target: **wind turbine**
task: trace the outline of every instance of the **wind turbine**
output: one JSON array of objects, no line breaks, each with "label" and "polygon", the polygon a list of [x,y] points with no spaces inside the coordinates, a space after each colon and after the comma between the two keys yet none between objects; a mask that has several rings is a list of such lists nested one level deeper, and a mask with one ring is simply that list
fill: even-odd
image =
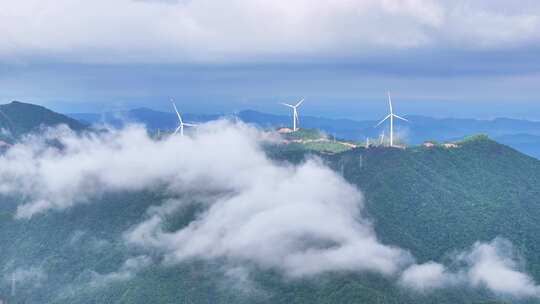
[{"label": "wind turbine", "polygon": [[376,127],[380,125],[385,121],[388,119],[390,119],[390,146],[393,147],[393,131],[394,117],[408,122],[408,120],[399,116],[394,114],[393,111],[391,99],[390,94],[390,92],[388,92],[388,98],[390,113],[382,120],[376,125]]},{"label": "wind turbine", "polygon": [[297,109],[304,101],[303,97],[296,105],[292,105],[285,103],[281,103],[284,105],[293,109],[293,131],[297,131],[297,125],[299,125],[299,117]]},{"label": "wind turbine", "polygon": [[183,136],[184,136],[184,126],[188,126],[193,127],[197,125],[186,123],[184,123],[180,114],[174,102],[174,100],[172,103],[175,111],[178,117],[179,121],[179,125],[174,132],[174,134],[177,134],[179,130],[180,131],[180,135]]}]

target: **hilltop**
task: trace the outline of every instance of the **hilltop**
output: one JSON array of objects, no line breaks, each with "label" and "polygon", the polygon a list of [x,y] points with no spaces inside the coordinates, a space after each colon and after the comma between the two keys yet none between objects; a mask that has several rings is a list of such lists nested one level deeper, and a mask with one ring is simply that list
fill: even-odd
[{"label": "hilltop", "polygon": [[[270,269],[254,269],[250,276],[253,286],[241,292],[229,287],[230,278],[224,277],[222,261],[190,260],[175,266],[152,266],[119,280],[111,279],[104,285],[83,284],[99,277],[96,273],[110,273],[120,269],[130,250],[122,241],[124,233],[148,214],[147,209],[171,199],[164,189],[154,191],[106,193],[89,204],[81,204],[62,212],[51,212],[25,220],[13,219],[16,198],[3,197],[0,206],[0,239],[4,245],[0,255],[0,268],[11,269],[11,263],[38,265],[48,274],[47,281],[26,291],[23,284],[19,288],[15,300],[33,303],[168,303],[175,302],[212,303],[445,303],[496,303],[499,298],[487,291],[464,288],[450,289],[423,295],[406,292],[386,278],[376,274],[337,272],[299,280],[284,280],[280,273]],[[267,154],[272,158],[281,162],[299,163],[315,155],[363,192],[366,200],[366,216],[375,223],[374,228],[383,242],[407,249],[420,261],[442,261],[455,250],[466,249],[479,240],[487,241],[500,236],[511,240],[527,262],[525,270],[540,282],[540,195],[540,162],[483,136],[476,136],[460,142],[458,148],[450,149],[441,146],[400,149],[383,147],[359,148],[328,154],[299,145],[293,150],[286,145],[268,146]],[[168,229],[187,226],[205,210],[187,205],[168,219]],[[10,285],[8,280],[0,284],[0,295],[10,294]],[[293,136],[316,139],[319,135],[307,130]],[[186,200],[192,193],[185,193]]]},{"label": "hilltop", "polygon": [[327,153],[331,154],[340,153],[357,147],[357,144],[353,142],[341,139],[333,138],[319,130],[313,129],[300,129],[294,132],[287,128],[285,133],[280,132],[284,129],[278,129],[278,132],[282,133],[282,137],[284,138],[283,143],[288,147],[285,149],[290,149],[295,150],[295,149],[315,151],[322,153]]},{"label": "hilltop", "polygon": [[0,136],[0,140],[11,142],[28,133],[33,132],[44,126],[56,126],[62,124],[66,125],[75,131],[80,131],[86,128],[86,125],[74,119],[50,110],[44,107],[32,104],[13,101],[12,103],[0,105],[0,129],[2,129]]},{"label": "hilltop", "polygon": [[[396,129],[404,141],[416,146],[428,140],[435,140],[443,142],[459,140],[471,134],[483,133],[526,154],[540,158],[540,122],[505,118],[499,118],[488,120],[445,118],[437,118],[415,115],[408,115],[409,123],[398,123]],[[108,112],[100,114],[88,113],[66,114],[71,117],[89,124],[105,122],[115,126],[120,126],[128,122],[135,122],[144,124],[151,130],[174,130],[178,123],[176,116],[171,112],[164,112],[143,108],[124,111]],[[375,129],[376,120],[367,120],[340,119],[301,115],[301,127],[307,129],[315,129],[320,130],[332,137],[344,139],[355,142],[365,142],[366,138],[378,139],[384,127]],[[252,110],[245,110],[229,115],[202,115],[186,113],[182,113],[186,121],[197,122],[204,122],[216,119],[220,117],[234,117],[251,124],[267,129],[290,126],[291,120],[290,115],[279,115],[259,112]]]}]

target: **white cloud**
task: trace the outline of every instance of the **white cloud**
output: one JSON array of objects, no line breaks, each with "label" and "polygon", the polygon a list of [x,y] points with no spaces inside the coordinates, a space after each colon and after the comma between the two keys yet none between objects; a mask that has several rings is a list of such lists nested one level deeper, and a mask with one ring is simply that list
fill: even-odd
[{"label": "white cloud", "polygon": [[[44,136],[31,136],[13,147],[4,155],[0,156],[0,193],[19,194],[27,198],[26,204],[19,206],[18,216],[24,218],[49,209],[63,209],[97,196],[107,191],[125,191],[145,189],[173,183],[201,183],[216,176],[221,179],[215,182],[229,188],[235,183],[243,181],[239,178],[231,178],[230,173],[236,169],[243,171],[255,165],[265,157],[257,148],[260,137],[265,135],[245,126],[241,126],[237,129],[230,126],[225,122],[216,122],[199,128],[201,136],[196,140],[186,137],[172,137],[163,141],[155,141],[148,137],[145,129],[138,126],[132,126],[122,131],[113,131],[106,134],[79,136],[64,128],[51,130]],[[46,144],[53,139],[61,141],[62,149]],[[208,170],[206,161],[213,160],[212,170]],[[222,163],[218,153],[225,159],[229,158],[230,163]],[[252,153],[240,156],[237,151],[246,151]]]},{"label": "white cloud", "polygon": [[30,286],[35,287],[39,287],[47,277],[47,275],[41,267],[17,267],[14,271],[10,273],[5,275],[4,280],[12,285],[13,288],[17,288],[17,286],[24,288]]},{"label": "white cloud", "polygon": [[143,255],[134,257],[127,259],[118,271],[105,274],[101,274],[94,272],[92,273],[93,275],[92,279],[89,284],[95,286],[103,286],[115,282],[128,280],[132,278],[140,271],[152,264],[152,260],[150,257]]},{"label": "white cloud", "polygon": [[[391,276],[411,259],[405,251],[383,245],[376,238],[370,224],[361,215],[362,200],[359,192],[317,161],[310,161],[296,168],[282,167],[265,161],[245,172],[237,169],[234,174],[244,175],[244,182],[231,190],[233,194],[220,197],[210,205],[207,211],[186,227],[177,231],[167,232],[162,229],[164,216],[155,214],[125,235],[130,242],[145,247],[165,250],[168,262],[177,262],[195,258],[213,259],[225,258],[235,263],[242,262],[254,263],[262,268],[275,268],[284,270],[290,276],[312,275],[327,271],[372,271]],[[174,211],[167,206],[168,211]]]},{"label": "white cloud", "polygon": [[473,247],[470,252],[461,255],[460,259],[468,263],[469,267],[467,276],[471,284],[476,287],[485,287],[497,293],[519,296],[537,297],[540,293],[540,286],[536,285],[533,279],[525,273],[521,271],[517,259],[513,252],[513,248],[509,242],[501,239],[496,239],[489,244],[483,243],[476,243]]},{"label": "white cloud", "polygon": [[246,295],[249,294],[258,298],[269,298],[269,293],[260,286],[253,281],[251,277],[251,271],[248,267],[236,266],[231,267],[224,267],[223,271],[224,275],[224,280],[220,283],[220,287],[228,290],[229,289],[233,288],[241,292]]},{"label": "white cloud", "polygon": [[400,277],[399,282],[402,286],[421,292],[427,292],[446,287],[467,286],[477,288],[484,288],[498,295],[516,297],[538,297],[540,293],[540,288],[529,275],[525,273],[519,263],[520,259],[509,241],[498,238],[489,243],[477,242],[469,250],[459,253],[454,257],[454,261],[461,266],[451,270],[441,264],[433,262],[417,265],[412,265],[405,269]]},{"label": "white cloud", "polygon": [[111,1],[55,0],[32,0],[10,1],[4,0],[0,14],[0,35],[5,38],[0,42],[0,53],[6,62],[37,57],[66,61],[85,62],[209,62],[265,61],[278,59],[293,60],[309,57],[329,57],[376,55],[380,50],[410,48],[433,47],[461,49],[493,47],[502,48],[538,42],[540,6],[532,1],[516,10],[514,3],[486,5],[485,1],[405,0],[320,0],[316,1],[302,0],[281,1],[253,0],[142,1],[122,0]]},{"label": "white cloud", "polygon": [[399,282],[402,285],[407,288],[413,289],[422,292],[426,292],[445,287],[455,282],[452,274],[448,273],[444,265],[433,262],[429,262],[424,264],[415,264],[405,269],[401,275]]},{"label": "white cloud", "polygon": [[[163,219],[182,206],[183,201],[171,200],[162,206],[149,210],[151,217],[127,233],[127,239],[132,243],[148,248],[160,249],[170,263],[193,258],[213,259],[220,258],[255,264],[262,268],[279,268],[291,276],[310,275],[328,271],[371,271],[388,275],[394,275],[410,258],[407,251],[381,244],[377,239],[369,221],[362,216],[362,197],[359,191],[317,160],[311,160],[299,166],[278,164],[267,158],[259,145],[274,136],[242,124],[219,121],[200,126],[193,136],[172,136],[160,141],[149,138],[143,128],[135,127],[103,134],[78,136],[64,129],[52,131],[45,137],[34,136],[15,146],[0,158],[0,184],[4,193],[23,195],[28,200],[18,207],[18,218],[27,218],[52,209],[61,210],[79,203],[88,203],[101,194],[110,191],[134,191],[165,186],[172,196],[188,193],[200,193],[206,211],[185,228],[170,232],[162,230]],[[60,141],[62,148],[45,145],[54,138]]]}]

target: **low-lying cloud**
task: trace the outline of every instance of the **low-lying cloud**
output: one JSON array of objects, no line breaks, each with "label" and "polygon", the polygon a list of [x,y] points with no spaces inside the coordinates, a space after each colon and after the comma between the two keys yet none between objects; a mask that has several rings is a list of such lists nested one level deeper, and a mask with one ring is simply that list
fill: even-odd
[{"label": "low-lying cloud", "polygon": [[537,285],[531,277],[522,272],[523,267],[519,264],[512,247],[509,242],[501,239],[497,239],[488,244],[484,243],[477,243],[472,247],[471,251],[461,255],[458,258],[466,263],[469,267],[467,272],[467,276],[472,285],[476,287],[485,287],[496,292],[504,294],[523,296],[538,296],[540,291],[540,286]]},{"label": "low-lying cloud", "polygon": [[142,256],[133,257],[126,260],[123,264],[118,271],[105,274],[102,274],[94,272],[92,274],[92,278],[89,284],[95,287],[103,286],[119,281],[123,281],[128,280],[134,277],[138,272],[152,264],[152,261],[150,257],[144,255],[140,255]]},{"label": "low-lying cloud", "polygon": [[432,262],[419,265],[415,264],[407,268],[401,275],[399,281],[402,286],[421,292],[427,292],[446,287],[466,286],[476,288],[484,288],[500,295],[519,297],[538,297],[540,293],[540,287],[535,283],[533,278],[523,272],[523,265],[519,264],[520,259],[511,243],[505,239],[497,238],[488,243],[477,242],[468,250],[455,255],[453,259],[455,264],[460,265],[451,270],[441,264]]},{"label": "low-lying cloud", "polygon": [[44,136],[30,136],[0,157],[0,191],[6,194],[18,194],[26,197],[26,202],[17,208],[17,218],[28,218],[50,210],[60,210],[82,203],[88,203],[106,191],[134,191],[163,187],[173,195],[189,192],[218,193],[209,199],[207,210],[184,229],[168,232],[163,230],[163,215],[175,211],[174,201],[164,205],[155,215],[129,232],[126,238],[132,243],[147,247],[156,247],[166,250],[166,258],[171,261],[180,261],[191,258],[227,258],[234,262],[251,262],[263,268],[280,268],[293,277],[334,270],[369,271],[391,275],[401,268],[401,264],[410,262],[409,254],[404,250],[381,244],[377,239],[369,221],[362,216],[362,194],[315,158],[299,166],[278,164],[267,158],[259,144],[272,139],[272,135],[241,124],[218,121],[200,127],[193,136],[171,136],[160,141],[150,138],[143,127],[132,126],[120,131],[80,136],[65,129],[52,130]]},{"label": "low-lying cloud", "polygon": [[112,131],[107,133],[78,135],[65,128],[54,129],[41,136],[29,136],[0,157],[0,193],[21,195],[26,198],[25,203],[18,208],[17,217],[27,218],[50,209],[61,210],[86,201],[108,191],[135,191],[170,185],[172,190],[180,191],[184,188],[198,189],[205,185],[233,189],[247,178],[250,169],[255,168],[266,157],[257,149],[258,141],[266,133],[259,133],[246,126],[232,127],[225,122],[216,122],[200,128],[200,135],[194,139],[178,136],[159,141],[150,138],[143,126],[131,126],[121,131]]},{"label": "low-lying cloud", "polygon": [[12,293],[16,293],[17,287],[23,289],[34,288],[39,287],[46,281],[47,275],[44,270],[40,267],[32,266],[34,267],[18,267],[11,272],[6,274],[4,277],[4,281],[8,282],[10,284]]},{"label": "low-lying cloud", "polygon": [[[0,193],[25,197],[23,203],[18,206],[16,217],[22,220],[53,210],[59,211],[81,204],[91,204],[104,193],[118,191],[137,191],[158,189],[169,193],[169,199],[149,209],[145,218],[124,233],[124,242],[137,248],[138,256],[129,260],[116,272],[95,275],[95,283],[129,279],[156,261],[163,261],[164,265],[184,262],[194,259],[221,260],[246,278],[244,267],[279,270],[289,278],[308,277],[327,272],[370,272],[382,275],[404,287],[425,293],[439,289],[460,287],[483,288],[504,296],[537,297],[539,288],[533,279],[524,272],[518,256],[507,241],[497,239],[489,243],[476,243],[469,250],[453,255],[453,264],[448,266],[435,262],[417,264],[413,256],[405,249],[380,242],[363,210],[363,198],[360,191],[326,166],[316,157],[297,165],[279,163],[268,158],[261,145],[266,142],[277,140],[277,135],[261,131],[242,123],[219,121],[202,125],[187,136],[169,136],[158,140],[150,137],[142,126],[129,126],[125,129],[91,134],[76,134],[64,128],[51,129],[44,135],[29,136],[0,156]],[[179,226],[169,225],[168,219],[195,204],[200,212],[189,221]],[[142,249],[160,255],[156,260],[140,253]],[[77,242],[84,236],[78,231],[70,242]]]},{"label": "low-lying cloud", "polygon": [[130,242],[144,246],[166,249],[166,256],[169,261],[181,261],[192,258],[225,258],[233,262],[252,262],[263,268],[278,268],[293,276],[316,274],[326,271],[373,271],[388,275],[393,274],[400,269],[401,264],[409,262],[409,256],[405,251],[381,244],[377,239],[369,222],[361,216],[362,198],[359,192],[319,162],[312,160],[298,167],[278,166],[267,160],[245,173],[238,172],[233,174],[245,175],[245,179],[233,190],[233,194],[221,197],[212,202],[207,210],[185,228],[171,232],[163,230],[163,215],[155,215],[132,230],[126,237]]}]

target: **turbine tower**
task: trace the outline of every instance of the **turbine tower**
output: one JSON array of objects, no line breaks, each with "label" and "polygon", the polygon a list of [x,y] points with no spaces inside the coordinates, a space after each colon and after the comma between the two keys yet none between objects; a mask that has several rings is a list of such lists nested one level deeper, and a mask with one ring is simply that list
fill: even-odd
[{"label": "turbine tower", "polygon": [[390,94],[390,92],[388,92],[388,98],[390,113],[382,120],[376,125],[376,127],[380,125],[385,121],[388,119],[390,119],[390,146],[393,147],[393,130],[394,118],[400,119],[408,122],[408,120],[399,116],[394,114],[393,111],[391,99]]},{"label": "turbine tower", "polygon": [[180,135],[183,136],[184,136],[184,126],[188,126],[192,127],[197,125],[186,123],[184,123],[180,114],[174,102],[174,101],[171,100],[175,111],[178,117],[179,121],[179,125],[174,132],[174,134],[177,134],[179,130],[180,131]]},{"label": "turbine tower", "polygon": [[292,105],[285,103],[281,103],[284,105],[293,109],[293,131],[297,131],[298,129],[299,121],[299,117],[297,108],[304,102],[304,101],[303,97],[296,105]]}]

